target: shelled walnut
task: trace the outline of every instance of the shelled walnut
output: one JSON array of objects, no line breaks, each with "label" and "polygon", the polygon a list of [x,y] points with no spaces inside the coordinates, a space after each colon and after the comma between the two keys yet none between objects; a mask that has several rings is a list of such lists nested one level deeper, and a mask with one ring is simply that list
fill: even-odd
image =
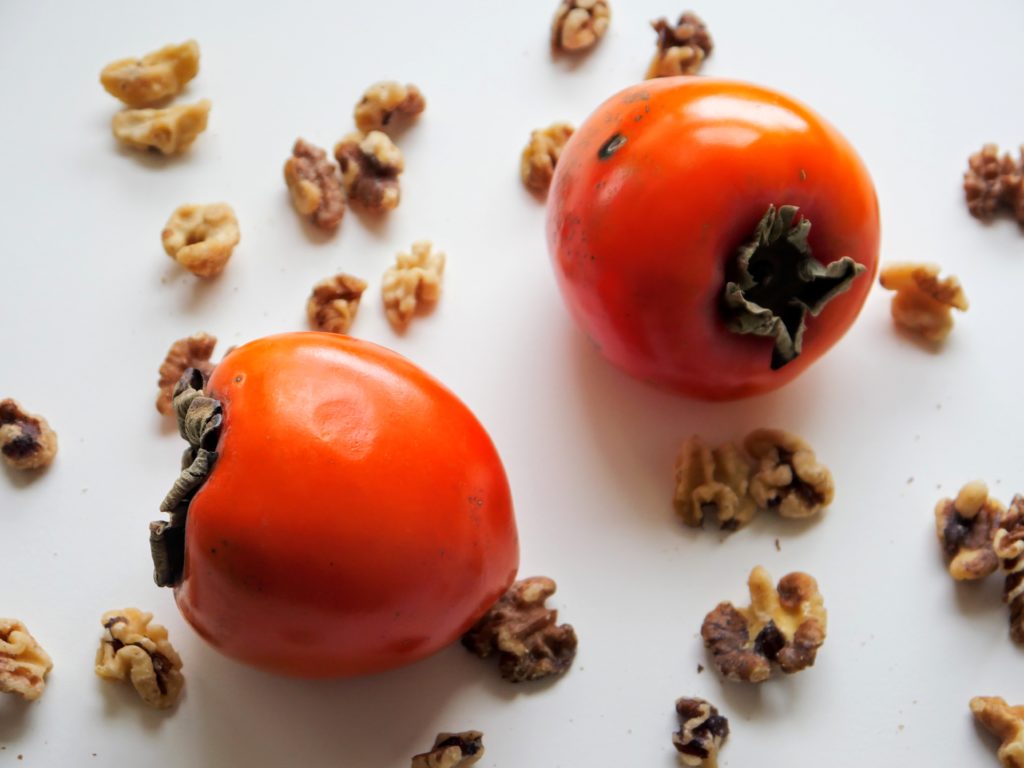
[{"label": "shelled walnut", "polygon": [[551,33],[552,48],[559,51],[577,52],[586,50],[594,46],[605,34],[610,22],[610,8],[607,0],[561,0],[552,22]]},{"label": "shelled walnut", "polygon": [[575,129],[568,123],[560,122],[552,124],[546,128],[532,131],[530,140],[521,155],[520,172],[523,183],[530,189],[542,193],[547,190],[552,180],[555,167],[562,151]]},{"label": "shelled walnut", "polygon": [[726,443],[713,450],[702,442],[699,436],[694,435],[684,441],[677,459],[675,471],[676,486],[674,500],[676,511],[687,525],[698,527],[702,525],[705,514],[713,513],[717,516],[720,528],[724,530],[735,530],[747,524],[757,512],[757,507],[748,492],[752,468],[749,461],[734,443]]},{"label": "shelled walnut", "polygon": [[347,334],[354,319],[359,306],[360,299],[367,286],[366,281],[344,272],[316,283],[307,304],[307,313],[311,326],[317,330],[342,334]]},{"label": "shelled walnut", "polygon": [[130,682],[145,703],[154,708],[169,708],[177,701],[184,683],[181,660],[169,641],[167,631],[163,626],[151,623],[154,615],[132,608],[105,612],[101,620],[105,633],[96,654],[95,673],[106,680]]},{"label": "shelled walnut", "polygon": [[438,734],[430,751],[413,756],[411,762],[411,768],[466,768],[478,762],[483,756],[485,751],[482,741],[483,734],[479,731],[467,731],[456,733],[449,733],[443,732]]},{"label": "shelled walnut", "polygon": [[300,138],[294,143],[292,155],[284,164],[284,176],[294,207],[301,215],[309,217],[316,226],[329,231],[336,229],[343,217],[345,210],[345,201],[336,167],[330,161],[325,151]]},{"label": "shelled walnut", "polygon": [[575,658],[578,642],[573,626],[567,624],[557,625],[558,611],[545,607],[545,600],[557,591],[555,581],[544,577],[532,577],[515,582],[506,593],[462,638],[463,645],[481,658],[486,658],[497,652],[501,677],[515,683],[565,674]]},{"label": "shelled walnut", "polygon": [[341,170],[342,184],[349,198],[358,201],[368,210],[376,212],[391,210],[398,206],[400,199],[399,176],[404,169],[404,160],[401,152],[387,135],[380,131],[371,131],[366,134],[355,132],[347,135],[335,146],[334,153]]},{"label": "shelled walnut", "polygon": [[968,169],[964,174],[963,186],[969,212],[978,219],[989,220],[1003,209],[1011,213],[1024,225],[1024,145],[1020,150],[1020,161],[1015,160],[1010,154],[1000,155],[997,145],[989,143],[984,145],[980,151],[971,155],[968,161]]},{"label": "shelled walnut", "polygon": [[1024,706],[1010,706],[1001,697],[973,697],[970,702],[970,708],[976,720],[1002,742],[997,753],[998,758],[1005,768],[1024,768]]},{"label": "shelled walnut", "polygon": [[413,243],[411,251],[397,253],[395,264],[387,269],[382,280],[382,297],[387,317],[394,327],[401,329],[407,325],[418,307],[423,303],[434,303],[440,298],[441,282],[446,260],[445,253],[435,249],[429,241],[422,240]]},{"label": "shelled walnut", "polygon": [[682,14],[674,26],[665,18],[650,22],[657,35],[657,49],[646,74],[646,79],[684,75],[692,75],[699,71],[705,58],[710,55],[713,49],[713,42],[705,24],[696,14],[688,11]]},{"label": "shelled walnut", "polygon": [[715,768],[717,764],[717,755],[729,732],[728,720],[719,714],[719,710],[704,699],[683,697],[677,700],[675,705],[681,728],[673,735],[673,743],[683,764],[697,768]]},{"label": "shelled walnut", "polygon": [[936,532],[947,559],[949,573],[956,580],[974,580],[987,577],[999,567],[999,559],[993,548],[993,540],[1006,511],[1001,503],[989,495],[987,486],[981,480],[965,484],[954,499],[942,498],[935,507]]},{"label": "shelled walnut", "polygon": [[1024,644],[1024,496],[1017,494],[1012,500],[1009,509],[1003,517],[1000,526],[995,532],[994,541],[992,547],[996,556],[1000,559],[1002,568],[1005,574],[1003,597],[1010,611],[1010,636],[1017,644]]},{"label": "shelled walnut", "polygon": [[27,413],[15,400],[8,398],[0,401],[0,454],[8,465],[16,469],[26,470],[39,469],[49,465],[55,457],[58,449],[57,435],[43,417]]},{"label": "shelled walnut", "polygon": [[749,486],[751,497],[759,507],[773,509],[785,518],[802,518],[812,516],[831,503],[834,496],[834,487],[831,471],[818,461],[812,448],[801,438],[781,430],[759,429],[749,433],[744,442],[744,447],[757,464]]},{"label": "shelled walnut", "polygon": [[940,267],[932,264],[898,263],[882,268],[880,275],[880,283],[883,288],[896,291],[891,307],[891,314],[897,326],[914,333],[931,342],[940,342],[948,336],[953,327],[952,308],[965,313],[969,305],[959,280],[954,275],[939,280]]},{"label": "shelled walnut", "polygon": [[34,637],[29,632],[23,623],[14,618],[0,618],[0,693],[8,693],[17,695],[26,700],[36,700],[43,694],[46,684],[46,676],[54,666],[49,656]]},{"label": "shelled walnut", "polygon": [[193,39],[180,44],[169,45],[139,58],[126,58],[111,63],[101,71],[100,80],[106,91],[131,107],[146,107],[178,94],[184,89],[185,85],[197,75],[199,67],[199,46]]},{"label": "shelled walnut", "polygon": [[189,204],[180,206],[172,214],[160,235],[165,252],[193,274],[202,277],[215,277],[222,272],[241,238],[237,219],[232,208],[225,203],[209,204]]},{"label": "shelled walnut", "polygon": [[133,148],[147,150],[156,150],[165,155],[177,154],[185,151],[206,128],[211,104],[209,100],[203,99],[193,104],[169,107],[164,109],[138,109],[126,110],[115,114],[112,120],[112,131],[117,140]]},{"label": "shelled walnut", "polygon": [[758,683],[771,677],[773,662],[785,673],[793,673],[813,665],[818,651],[826,636],[827,614],[816,581],[806,573],[796,572],[785,575],[775,589],[766,570],[758,565],[751,573],[748,582],[752,605],[745,609],[738,609],[730,602],[721,603],[705,617],[701,630],[702,638],[721,674],[731,680]]},{"label": "shelled walnut", "polygon": [[425,110],[426,102],[420,90],[413,84],[404,85],[395,81],[385,81],[373,84],[366,91],[354,111],[354,117],[357,128],[364,133],[379,130],[386,130],[396,118],[409,119],[419,115]]},{"label": "shelled walnut", "polygon": [[156,401],[156,408],[161,414],[168,415],[173,413],[173,393],[178,382],[187,369],[194,368],[200,371],[207,379],[215,366],[210,360],[218,338],[203,331],[175,341],[171,346],[159,370],[158,388],[159,392]]}]

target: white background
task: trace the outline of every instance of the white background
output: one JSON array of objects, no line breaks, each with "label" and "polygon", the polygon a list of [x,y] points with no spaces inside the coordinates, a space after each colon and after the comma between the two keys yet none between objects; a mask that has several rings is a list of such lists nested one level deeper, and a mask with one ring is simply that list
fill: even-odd
[{"label": "white background", "polygon": [[[1019,286],[1024,278],[1024,236],[1009,219],[986,227],[968,216],[959,184],[967,155],[988,140],[1012,147],[1024,139],[1024,103],[1018,96],[1024,5],[1017,0],[972,3],[720,0],[698,7],[717,44],[704,73],[753,80],[788,91],[834,122],[861,152],[877,183],[883,218],[882,260],[933,260],[961,277],[972,305],[940,353],[927,351],[892,331],[885,292],[875,288],[855,328],[823,361],[781,392],[733,404],[705,405],[651,389],[613,370],[587,344],[562,308],[545,251],[542,205],[519,184],[517,159],[531,129],[562,119],[578,123],[605,97],[642,77],[654,44],[648,20],[683,9],[669,2],[615,0],[610,33],[588,57],[552,60],[547,35],[554,0],[274,3],[6,2],[0,5],[0,196],[0,393],[47,417],[61,436],[57,463],[37,478],[0,470],[0,613],[23,619],[56,661],[45,695],[37,704],[0,701],[0,766],[403,766],[441,730],[482,729],[487,749],[483,767],[672,766],[673,699],[693,693],[715,701],[733,725],[723,766],[995,766],[995,743],[973,726],[966,704],[973,694],[997,694],[1024,704],[1024,657],[1008,638],[999,580],[958,588],[944,572],[931,521],[936,499],[979,476],[1005,501],[1023,487]],[[395,348],[441,378],[479,415],[501,451],[515,493],[524,573],[556,577],[562,618],[577,627],[581,649],[571,673],[552,685],[509,687],[492,666],[455,647],[409,668],[365,679],[313,682],[270,677],[218,656],[184,624],[168,592],[152,585],[146,527],[176,473],[182,442],[153,408],[157,368],[171,340],[203,329],[220,337],[222,346],[305,325],[304,302],[314,281],[344,268],[371,281],[352,333]],[[672,516],[672,465],[677,444],[692,431],[719,442],[771,424],[805,436],[836,475],[837,501],[823,518],[802,526],[765,516],[735,536],[686,529]],[[367,84],[386,77],[416,82],[429,100],[423,119],[398,139],[407,163],[400,208],[380,221],[350,211],[334,238],[305,227],[290,207],[280,170],[298,134],[326,147],[352,128],[351,109]],[[813,670],[753,688],[721,682],[710,669],[697,635],[703,615],[721,599],[744,602],[746,573],[760,562],[776,577],[798,568],[818,577],[830,613],[828,639]],[[183,158],[166,160],[118,148],[108,129],[118,105],[97,83],[103,64],[191,37],[201,43],[201,71],[181,99],[211,98],[210,128]],[[103,611],[130,605],[154,611],[185,660],[186,693],[176,712],[151,712],[126,687],[104,684],[91,671]],[[223,200],[238,211],[243,238],[222,278],[202,283],[164,256],[158,234],[171,211],[181,203]],[[398,337],[385,321],[378,297],[380,276],[397,250],[425,236],[447,251],[449,259],[441,305]]]}]

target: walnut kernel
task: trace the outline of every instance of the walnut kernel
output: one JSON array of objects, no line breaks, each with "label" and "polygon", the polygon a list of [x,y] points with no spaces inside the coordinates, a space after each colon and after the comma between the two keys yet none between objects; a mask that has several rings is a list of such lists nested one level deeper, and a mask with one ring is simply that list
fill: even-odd
[{"label": "walnut kernel", "polygon": [[556,164],[564,147],[574,132],[574,127],[567,123],[561,122],[552,124],[546,128],[532,131],[530,140],[521,155],[520,171],[523,182],[529,189],[540,192],[546,191],[550,185]]},{"label": "walnut kernel", "polygon": [[383,302],[388,319],[398,329],[406,327],[420,303],[434,303],[440,298],[441,284],[446,258],[444,253],[434,249],[430,241],[422,240],[413,243],[411,251],[397,253],[395,265],[388,268],[384,274],[382,282],[382,292]]},{"label": "walnut kernel", "polygon": [[24,624],[16,619],[8,618],[0,618],[0,693],[8,693],[15,694],[26,700],[36,700],[43,694],[46,684],[45,679],[53,665],[49,656],[27,629]]},{"label": "walnut kernel", "polygon": [[834,486],[832,476],[828,468],[818,462],[812,448],[801,438],[781,430],[761,429],[749,433],[744,442],[745,448],[758,464],[750,483],[750,495],[759,507],[776,510],[783,518],[802,518],[812,516],[831,503],[834,496]]},{"label": "walnut kernel", "polygon": [[154,708],[169,708],[176,702],[184,684],[181,659],[168,640],[167,629],[160,625],[151,623],[153,615],[134,608],[109,611],[100,620],[106,631],[96,654],[95,670],[97,675],[107,680],[118,680],[130,682],[145,703]]},{"label": "walnut kernel", "polygon": [[673,27],[664,17],[650,23],[657,34],[657,49],[646,74],[646,79],[694,74],[700,69],[705,58],[710,55],[713,49],[713,42],[703,21],[693,12],[684,12]]},{"label": "walnut kernel", "polygon": [[717,765],[717,755],[729,732],[728,720],[719,714],[718,709],[704,699],[683,697],[677,700],[675,704],[681,727],[673,736],[673,743],[683,764],[694,767],[713,768]]},{"label": "walnut kernel", "polygon": [[311,326],[318,330],[342,334],[347,333],[355,317],[361,297],[367,286],[366,281],[354,276],[342,273],[316,283],[307,304],[307,313]]},{"label": "walnut kernel", "polygon": [[1024,644],[1024,496],[1019,494],[1014,496],[1009,509],[1002,519],[1000,527],[996,530],[992,547],[996,556],[1000,559],[1002,568],[1006,575],[1004,584],[1003,597],[1009,608],[1010,614],[1010,636],[1017,644]]},{"label": "walnut kernel", "polygon": [[969,304],[958,279],[952,276],[939,280],[940,267],[933,264],[896,263],[883,268],[880,274],[880,283],[882,287],[896,292],[891,305],[891,314],[896,325],[931,342],[939,342],[946,338],[953,328],[952,308],[967,312]]},{"label": "walnut kernel", "polygon": [[478,731],[467,731],[458,733],[439,733],[436,737],[433,747],[429,752],[418,754],[412,757],[411,768],[465,768],[478,762],[483,755],[485,751],[482,741],[483,734]]},{"label": "walnut kernel", "polygon": [[204,99],[193,104],[170,107],[163,109],[135,109],[122,111],[114,115],[112,122],[113,134],[117,140],[133,148],[147,150],[156,150],[166,155],[177,154],[187,149],[206,128],[211,104],[209,100]]},{"label": "walnut kernel", "polygon": [[955,499],[943,498],[935,507],[936,532],[949,563],[948,568],[950,575],[957,580],[974,580],[987,577],[999,567],[999,559],[993,548],[993,539],[1005,513],[1003,505],[989,495],[987,486],[982,481],[973,481],[963,486]]},{"label": "walnut kernel", "polygon": [[187,83],[197,75],[199,67],[199,46],[193,39],[180,44],[166,46],[139,59],[128,58],[116,61],[106,66],[101,72],[100,79],[103,86],[110,94],[132,107],[145,107],[181,93]]},{"label": "walnut kernel", "polygon": [[486,658],[496,652],[499,658],[499,670],[503,678],[514,683],[564,674],[571,665],[576,653],[578,642],[573,626],[567,624],[557,625],[557,610],[545,608],[544,602],[556,591],[555,581],[544,577],[532,577],[515,582],[506,593],[462,638],[463,645],[481,658]]},{"label": "walnut kernel", "polygon": [[979,219],[988,220],[1001,210],[1011,211],[1020,223],[1024,224],[1024,145],[1020,150],[1020,163],[1008,154],[1000,155],[996,144],[985,144],[980,151],[971,155],[968,161],[968,169],[964,175],[963,187],[969,212]]},{"label": "walnut kernel", "polygon": [[216,337],[203,332],[175,341],[170,347],[164,361],[160,366],[158,383],[159,393],[156,400],[156,408],[161,414],[168,415],[173,413],[173,395],[175,387],[187,369],[194,368],[202,372],[204,378],[209,376],[215,366],[210,360],[217,341]]},{"label": "walnut kernel", "polygon": [[287,160],[284,167],[284,176],[294,207],[301,215],[309,216],[314,224],[322,229],[333,230],[339,225],[345,211],[345,199],[335,166],[330,161],[325,151],[299,138],[294,144],[292,157]]},{"label": "walnut kernel", "polygon": [[551,33],[552,46],[556,50],[574,52],[586,50],[594,46],[604,35],[610,23],[610,8],[607,0],[561,0],[552,22]]},{"label": "walnut kernel", "polygon": [[368,88],[354,110],[354,117],[357,128],[364,133],[377,130],[385,130],[396,116],[407,118],[415,117],[424,111],[426,104],[423,95],[415,85],[410,84],[406,85],[393,81],[377,82]]},{"label": "walnut kernel", "polygon": [[0,401],[0,454],[8,465],[14,468],[23,470],[38,469],[49,465],[56,455],[58,446],[56,434],[43,417],[27,413],[15,400],[8,398]]},{"label": "walnut kernel", "polygon": [[970,702],[970,708],[976,720],[1002,742],[997,755],[1004,768],[1024,768],[1024,706],[1011,707],[1001,697],[973,697]]},{"label": "walnut kernel", "polygon": [[676,482],[674,501],[676,511],[687,525],[701,527],[706,512],[712,512],[717,516],[721,529],[735,530],[747,524],[758,511],[748,492],[751,469],[750,462],[734,444],[727,443],[714,450],[704,444],[698,436],[694,435],[684,441],[677,459],[675,472]]},{"label": "walnut kernel", "polygon": [[209,204],[188,204],[180,206],[173,212],[161,234],[163,246],[167,254],[192,273],[201,277],[215,277],[222,272],[240,238],[240,233],[237,219],[232,208],[225,203]]},{"label": "walnut kernel", "polygon": [[748,582],[752,605],[745,609],[737,609],[732,603],[722,602],[704,618],[701,634],[716,666],[728,680],[761,683],[772,675],[772,661],[785,673],[797,672],[814,664],[817,651],[825,640],[827,616],[816,581],[806,573],[796,572],[785,575],[775,589],[766,570],[758,565],[751,573]]},{"label": "walnut kernel", "polygon": [[387,135],[380,131],[372,131],[366,134],[357,132],[347,135],[335,146],[334,153],[341,170],[343,186],[349,198],[356,200],[370,211],[380,212],[395,209],[400,200],[399,176],[404,169],[404,160],[401,152]]}]

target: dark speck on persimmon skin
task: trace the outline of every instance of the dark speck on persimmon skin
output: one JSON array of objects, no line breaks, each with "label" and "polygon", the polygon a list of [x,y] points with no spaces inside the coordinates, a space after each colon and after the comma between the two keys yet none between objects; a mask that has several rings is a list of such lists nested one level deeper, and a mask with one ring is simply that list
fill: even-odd
[{"label": "dark speck on persimmon skin", "polygon": [[626,143],[628,139],[623,134],[616,132],[602,145],[598,151],[598,160],[607,160]]}]

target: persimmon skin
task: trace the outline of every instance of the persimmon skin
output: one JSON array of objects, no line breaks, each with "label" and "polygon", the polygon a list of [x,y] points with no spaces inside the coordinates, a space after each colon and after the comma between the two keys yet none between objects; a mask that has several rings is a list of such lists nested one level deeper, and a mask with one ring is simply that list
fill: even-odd
[{"label": "persimmon skin", "polygon": [[234,350],[214,369],[206,392],[223,403],[224,421],[215,467],[188,507],[184,577],[175,590],[177,605],[191,625],[221,652],[267,671],[306,677],[335,677],[367,674],[414,662],[446,647],[467,630],[510,586],[518,568],[518,542],[509,485],[497,451],[481,424],[456,396],[411,362],[380,346],[334,333],[291,333],[259,339]]},{"label": "persimmon skin", "polygon": [[[558,160],[548,199],[547,231],[549,250],[563,299],[577,324],[611,362],[633,376],[693,397],[710,400],[736,399],[773,390],[797,377],[837,342],[858,316],[877,273],[880,231],[877,197],[867,169],[845,137],[808,107],[781,93],[752,84],[705,77],[679,77],[650,80],[625,89],[602,104],[573,135]],[[815,259],[825,264],[848,255],[865,270],[816,317],[808,317],[801,355],[774,371],[770,367],[772,342],[764,337],[736,335],[728,330],[719,310],[728,262],[749,238],[769,206],[794,205],[812,224],[809,240]]]}]

